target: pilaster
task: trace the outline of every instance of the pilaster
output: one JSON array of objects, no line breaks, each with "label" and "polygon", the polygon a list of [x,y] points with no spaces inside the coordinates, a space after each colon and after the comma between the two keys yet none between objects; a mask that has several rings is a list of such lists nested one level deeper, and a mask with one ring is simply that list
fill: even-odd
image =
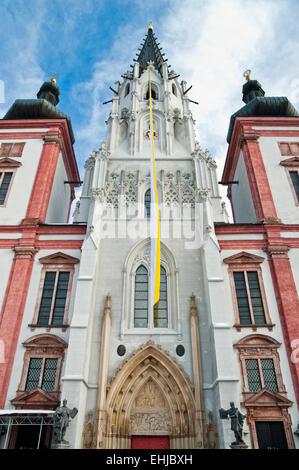
[{"label": "pilaster", "polygon": [[199,322],[198,313],[195,301],[195,297],[193,293],[190,299],[190,328],[191,336],[192,354],[193,370],[194,382],[195,404],[195,423],[196,441],[200,441],[203,442],[203,447],[206,447],[205,438],[205,417],[202,382],[201,355],[200,345],[199,328]]},{"label": "pilaster", "polygon": [[244,128],[240,138],[240,145],[243,152],[247,173],[252,195],[253,202],[258,222],[259,221],[271,221],[278,220],[276,211],[268,179],[258,141],[260,135],[255,131]]},{"label": "pilaster", "polygon": [[292,344],[297,344],[299,333],[299,305],[298,296],[295,284],[288,254],[290,247],[283,243],[277,244],[268,244],[264,249],[268,255],[268,260],[271,272],[276,299],[287,352],[288,359],[294,387],[297,403],[299,406],[299,362],[292,362]]},{"label": "pilaster", "polygon": [[58,133],[57,134],[54,129],[50,132],[43,136],[44,144],[37,171],[29,202],[25,219],[23,219],[22,224],[45,222],[48,205],[50,197],[61,145],[61,139]]},{"label": "pilaster", "polygon": [[16,348],[22,321],[31,275],[34,257],[38,250],[35,246],[28,246],[22,245],[14,247],[15,256],[13,261],[4,299],[0,319],[1,339],[4,345],[4,352],[5,362],[0,364],[0,408],[4,408],[8,387],[13,365]]},{"label": "pilaster", "polygon": [[101,346],[99,362],[98,388],[98,392],[96,410],[96,414],[94,426],[94,433],[93,448],[102,448],[104,439],[106,415],[105,405],[106,399],[106,392],[108,372],[110,349],[111,318],[111,298],[109,294],[106,297],[106,301],[103,318],[101,338]]}]

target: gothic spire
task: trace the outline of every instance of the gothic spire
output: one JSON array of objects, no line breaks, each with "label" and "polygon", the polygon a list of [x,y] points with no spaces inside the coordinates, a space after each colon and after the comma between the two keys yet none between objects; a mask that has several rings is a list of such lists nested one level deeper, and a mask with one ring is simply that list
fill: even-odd
[{"label": "gothic spire", "polygon": [[143,43],[140,52],[136,61],[140,64],[140,76],[146,69],[150,60],[154,65],[154,66],[159,72],[162,77],[162,65],[166,60],[163,59],[164,53],[161,52],[161,48],[159,48],[159,43],[156,42],[156,38],[153,32],[153,28],[150,22],[148,27],[148,31]]}]

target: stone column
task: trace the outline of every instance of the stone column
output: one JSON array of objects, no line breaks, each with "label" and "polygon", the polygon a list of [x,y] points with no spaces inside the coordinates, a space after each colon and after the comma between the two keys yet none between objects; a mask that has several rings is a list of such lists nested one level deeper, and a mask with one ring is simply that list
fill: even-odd
[{"label": "stone column", "polygon": [[45,222],[48,206],[57,164],[60,150],[60,139],[58,134],[49,133],[43,137],[44,143],[36,175],[29,202],[25,219],[23,219],[22,224],[29,224],[41,222]]},{"label": "stone column", "polygon": [[98,387],[98,391],[95,420],[94,425],[94,431],[93,448],[103,448],[104,442],[104,436],[106,417],[106,408],[105,410],[107,380],[108,374],[110,337],[111,327],[111,298],[109,294],[106,297],[106,302],[103,317],[101,339],[101,345],[99,363]]},{"label": "stone column", "polygon": [[195,301],[195,297],[193,293],[190,299],[190,328],[191,334],[192,356],[193,368],[194,384],[195,406],[195,429],[196,437],[195,448],[205,448],[205,419],[204,406],[202,382],[201,358],[199,329],[199,322],[198,313]]}]

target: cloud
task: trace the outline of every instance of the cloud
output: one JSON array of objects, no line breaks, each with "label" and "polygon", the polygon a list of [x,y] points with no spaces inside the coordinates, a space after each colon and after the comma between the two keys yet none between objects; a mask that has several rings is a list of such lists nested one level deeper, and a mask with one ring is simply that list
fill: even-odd
[{"label": "cloud", "polygon": [[[298,29],[291,39],[287,37],[291,21],[290,10],[296,6],[294,2],[278,2],[273,0],[263,1],[216,0],[212,2],[199,2],[193,0],[174,2],[165,22],[168,26],[162,30],[159,36],[169,59],[175,70],[192,88],[188,94],[191,99],[199,102],[199,106],[189,104],[196,122],[196,132],[201,145],[210,149],[218,165],[218,174],[219,180],[223,170],[227,149],[226,136],[231,115],[243,106],[241,89],[244,82],[243,73],[248,67],[252,69],[252,75],[264,84],[270,95],[288,94],[299,100],[298,73],[296,55],[298,48]],[[225,198],[227,188],[221,187],[221,194]],[[283,75],[280,70],[288,70]],[[288,78],[289,72],[292,78]]]},{"label": "cloud", "polygon": [[[208,147],[219,165],[218,176],[220,180],[227,149],[226,137],[230,116],[243,105],[241,91],[243,83],[243,71],[248,67],[252,69],[252,77],[258,79],[269,96],[288,96],[294,105],[299,109],[299,77],[297,63],[297,56],[299,37],[298,23],[299,5],[297,0],[286,0],[282,3],[275,0],[153,0],[151,9],[145,12],[143,0],[118,0],[114,2],[87,0],[83,3],[76,0],[54,1],[13,0],[2,0],[0,7],[2,39],[1,43],[2,75],[0,79],[4,80],[6,103],[0,103],[0,111],[2,116],[16,98],[33,98],[41,84],[50,74],[58,72],[61,95],[60,109],[71,116],[76,139],[75,148],[80,172],[83,176],[83,165],[93,148],[98,148],[105,138],[106,128],[105,122],[112,106],[101,104],[114,96],[109,89],[129,67],[140,42],[144,38],[148,21],[153,20],[154,30],[172,67],[192,88],[188,94],[189,98],[199,102],[198,106],[190,103],[190,108],[196,121],[197,138],[204,149]],[[221,187],[221,194],[225,194],[226,189]]]}]

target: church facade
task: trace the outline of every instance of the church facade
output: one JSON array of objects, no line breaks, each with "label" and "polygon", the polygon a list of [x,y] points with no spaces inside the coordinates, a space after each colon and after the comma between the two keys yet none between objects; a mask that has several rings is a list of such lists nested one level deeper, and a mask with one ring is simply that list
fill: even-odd
[{"label": "church facade", "polygon": [[[236,439],[229,419],[221,419],[220,409],[228,410],[232,403],[244,416],[241,448],[298,448],[299,358],[299,312],[298,305],[299,261],[299,115],[286,97],[266,97],[259,83],[249,78],[243,88],[244,106],[232,116],[227,137],[228,151],[221,183],[227,185],[235,223],[230,223],[219,192],[215,160],[196,141],[187,85],[168,65],[150,25],[134,66],[114,85],[111,111],[108,118],[106,138],[86,161],[82,192],[70,224],[69,217],[75,188],[81,184],[73,149],[74,137],[70,119],[57,108],[59,90],[54,80],[43,84],[36,100],[16,100],[0,123],[0,254],[2,267],[0,334],[0,419],[2,448],[52,447],[53,412],[65,398],[69,406],[79,410],[67,428],[65,447],[90,449],[166,449],[230,449]],[[150,306],[150,158],[152,150],[150,132],[148,63],[151,67],[151,87],[161,238],[160,300],[153,310]]]}]

